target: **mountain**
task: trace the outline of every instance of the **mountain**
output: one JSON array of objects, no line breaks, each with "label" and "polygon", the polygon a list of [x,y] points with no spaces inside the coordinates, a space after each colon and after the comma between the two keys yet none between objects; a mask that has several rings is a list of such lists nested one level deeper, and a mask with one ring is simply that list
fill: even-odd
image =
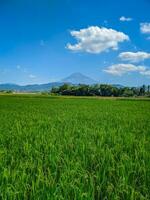
[{"label": "mountain", "polygon": [[37,92],[40,91],[40,92],[44,91],[48,91],[53,87],[58,87],[64,84],[65,83],[57,82],[51,82],[53,83],[41,84],[37,84],[31,85],[21,86],[21,90],[24,91],[33,91]]},{"label": "mountain", "polygon": [[0,84],[0,90],[19,90],[21,86],[20,86],[16,84],[7,83],[5,84]]},{"label": "mountain", "polygon": [[28,85],[22,86],[14,84],[0,84],[0,90],[11,90],[19,92],[39,92],[48,91],[53,87],[58,87],[64,84],[65,83],[57,82],[51,82],[53,83],[41,84]]},{"label": "mountain", "polygon": [[[69,76],[63,79],[59,82],[54,82],[43,84],[39,84],[27,85],[23,86],[15,84],[8,83],[4,84],[0,84],[0,91],[5,90],[10,90],[18,92],[41,92],[48,91],[53,87],[58,87],[64,84],[65,83],[74,84],[72,85],[84,84],[93,85],[91,84],[96,84],[97,82],[89,77],[84,75],[80,73],[74,73]],[[120,88],[124,87],[121,85],[116,85],[118,84],[112,86],[114,86]]]},{"label": "mountain", "polygon": [[62,82],[76,84],[89,84],[89,85],[97,83],[96,82],[96,81],[87,76],[84,75],[80,73],[74,73],[69,76],[63,79],[62,78]]}]

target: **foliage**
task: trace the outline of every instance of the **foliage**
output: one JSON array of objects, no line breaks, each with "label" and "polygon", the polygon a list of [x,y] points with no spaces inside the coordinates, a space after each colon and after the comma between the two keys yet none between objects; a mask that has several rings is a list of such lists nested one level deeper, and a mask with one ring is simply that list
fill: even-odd
[{"label": "foliage", "polygon": [[6,93],[10,94],[14,92],[11,90],[0,90],[0,93],[5,93],[8,94]]},{"label": "foliage", "polygon": [[113,96],[117,97],[121,96],[125,97],[140,96],[150,96],[150,86],[147,86],[147,88],[144,84],[143,86],[138,88],[134,87],[117,87],[110,85],[105,84],[87,85],[73,85],[65,84],[59,87],[52,88],[51,93],[55,94],[64,95],[83,96]]}]

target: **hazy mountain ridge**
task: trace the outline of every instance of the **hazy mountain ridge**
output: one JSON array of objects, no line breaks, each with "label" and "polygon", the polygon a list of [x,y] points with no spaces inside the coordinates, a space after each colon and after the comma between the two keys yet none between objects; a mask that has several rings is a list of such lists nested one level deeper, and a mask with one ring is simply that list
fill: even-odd
[{"label": "hazy mountain ridge", "polygon": [[26,85],[24,86],[12,84],[0,84],[0,90],[9,90],[18,91],[27,92],[31,92],[35,91],[36,92],[47,91],[51,89],[53,87],[61,86],[61,85],[65,83],[57,82],[51,82],[53,83],[41,84]]},{"label": "hazy mountain ridge", "polygon": [[[83,84],[92,85],[100,82],[98,82],[91,78],[80,73],[75,73],[63,79],[59,82],[53,82],[42,84],[34,84],[22,86],[20,85],[8,83],[4,84],[0,84],[0,90],[11,90],[21,92],[42,92],[50,90],[53,87],[58,87],[64,84],[65,83],[73,84],[74,85]],[[124,86],[118,85],[117,84],[113,86],[119,87],[123,87]]]}]

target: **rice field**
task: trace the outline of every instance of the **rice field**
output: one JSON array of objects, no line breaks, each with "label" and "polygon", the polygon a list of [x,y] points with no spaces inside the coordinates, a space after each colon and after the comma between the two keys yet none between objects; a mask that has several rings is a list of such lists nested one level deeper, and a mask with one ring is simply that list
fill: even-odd
[{"label": "rice field", "polygon": [[79,98],[70,98],[28,95],[0,95],[0,199],[15,200],[31,199],[42,200],[48,199],[53,200],[135,200],[150,199],[150,100],[122,99]]}]

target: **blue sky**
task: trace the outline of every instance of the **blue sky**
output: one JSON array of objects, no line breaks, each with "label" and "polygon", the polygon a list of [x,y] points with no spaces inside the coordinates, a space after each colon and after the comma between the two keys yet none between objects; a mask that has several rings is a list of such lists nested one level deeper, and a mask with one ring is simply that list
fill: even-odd
[{"label": "blue sky", "polygon": [[41,0],[0,0],[0,25],[1,29],[0,34],[0,83],[12,83],[23,84],[43,83],[60,80],[74,72],[80,72],[102,83],[114,83],[128,85],[135,85],[150,84],[150,0],[121,0],[117,1],[107,0]]}]

